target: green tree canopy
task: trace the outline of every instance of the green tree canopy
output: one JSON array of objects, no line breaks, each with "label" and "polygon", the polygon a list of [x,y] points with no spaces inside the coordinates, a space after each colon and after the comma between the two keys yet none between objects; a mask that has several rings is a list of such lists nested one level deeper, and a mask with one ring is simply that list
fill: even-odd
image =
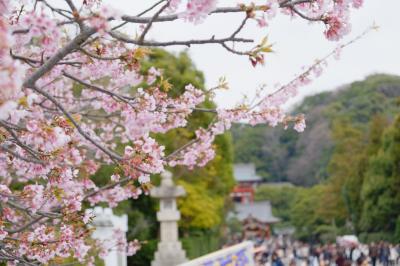
[{"label": "green tree canopy", "polygon": [[[370,158],[368,168],[366,169],[365,178],[361,192],[361,196],[363,203],[361,225],[364,230],[372,232],[382,231],[399,232],[399,228],[395,228],[399,226],[400,212],[400,116],[397,116],[393,124],[384,131],[380,147],[376,154]],[[397,240],[400,240],[400,235],[396,235]]]}]

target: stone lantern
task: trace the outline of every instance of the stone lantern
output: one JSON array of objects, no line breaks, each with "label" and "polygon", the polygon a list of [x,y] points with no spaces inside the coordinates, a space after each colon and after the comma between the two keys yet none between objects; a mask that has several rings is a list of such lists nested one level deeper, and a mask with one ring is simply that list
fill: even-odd
[{"label": "stone lantern", "polygon": [[177,208],[176,199],[177,197],[186,195],[185,189],[181,186],[175,186],[172,179],[172,174],[166,170],[161,176],[161,185],[152,189],[150,193],[152,197],[160,199],[160,209],[157,213],[157,219],[160,223],[160,237],[161,237],[154,259],[151,264],[153,266],[174,266],[186,261],[187,261],[186,255],[179,241],[178,234],[178,222],[180,219],[180,213]]}]

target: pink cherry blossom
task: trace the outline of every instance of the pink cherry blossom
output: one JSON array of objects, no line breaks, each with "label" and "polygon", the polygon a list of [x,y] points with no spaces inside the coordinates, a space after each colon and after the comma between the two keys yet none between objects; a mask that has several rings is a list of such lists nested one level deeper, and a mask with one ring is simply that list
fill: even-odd
[{"label": "pink cherry blossom", "polygon": [[135,255],[138,250],[139,250],[141,246],[138,240],[133,240],[135,241],[130,241],[127,246],[127,251],[126,249],[127,256],[131,256]]},{"label": "pink cherry blossom", "polygon": [[297,121],[296,122],[294,126],[294,129],[298,132],[303,132],[305,130],[306,126],[304,118],[302,118]]},{"label": "pink cherry blossom", "polygon": [[268,0],[267,2],[267,6],[268,8],[266,12],[267,14],[268,19],[270,20],[276,16],[279,8],[279,1],[275,0]]},{"label": "pink cherry blossom", "polygon": [[111,180],[114,182],[118,182],[120,179],[121,178],[119,174],[115,174],[111,175]]},{"label": "pink cherry blossom", "polygon": [[3,240],[6,236],[7,238],[8,232],[4,231],[4,227],[2,226],[0,226],[0,240]]},{"label": "pink cherry blossom", "polygon": [[216,0],[188,0],[186,7],[186,11],[179,15],[181,17],[186,20],[196,24],[203,22],[209,13],[213,11],[216,7],[218,1]]},{"label": "pink cherry blossom", "polygon": [[11,195],[11,191],[10,190],[6,185],[2,184],[0,184],[0,200],[3,202],[7,202],[10,195]]},{"label": "pink cherry blossom", "polygon": [[364,1],[362,0],[353,0],[352,3],[354,8],[360,8],[363,4]]}]

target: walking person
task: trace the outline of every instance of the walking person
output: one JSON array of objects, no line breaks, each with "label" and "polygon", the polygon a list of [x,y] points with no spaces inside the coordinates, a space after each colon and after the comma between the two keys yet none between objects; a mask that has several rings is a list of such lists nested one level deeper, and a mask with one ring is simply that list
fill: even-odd
[{"label": "walking person", "polygon": [[391,266],[395,266],[397,262],[398,257],[399,255],[395,246],[391,244],[389,247],[389,262]]},{"label": "walking person", "polygon": [[378,256],[378,248],[374,242],[373,241],[370,245],[369,250],[369,256],[371,260],[372,266],[376,266],[376,264]]},{"label": "walking person", "polygon": [[284,265],[280,258],[276,252],[273,252],[272,257],[272,262],[271,266],[284,266]]},{"label": "walking person", "polygon": [[337,266],[346,266],[346,258],[345,254],[343,250],[338,250],[337,255],[335,262]]},{"label": "walking person", "polygon": [[389,266],[389,260],[390,252],[389,248],[387,244],[383,242],[381,242],[380,251],[380,262],[381,262],[383,266]]}]

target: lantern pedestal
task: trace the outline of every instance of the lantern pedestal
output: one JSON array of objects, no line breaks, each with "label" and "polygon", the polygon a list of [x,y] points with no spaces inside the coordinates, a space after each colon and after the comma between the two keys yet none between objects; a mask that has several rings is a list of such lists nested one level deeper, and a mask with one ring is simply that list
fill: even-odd
[{"label": "lantern pedestal", "polygon": [[153,188],[150,192],[152,197],[160,199],[160,210],[157,214],[157,219],[160,223],[160,236],[161,240],[158,244],[158,247],[154,259],[151,264],[153,266],[175,266],[183,262],[187,261],[186,254],[179,241],[178,232],[178,222],[180,219],[180,214],[177,208],[176,202],[176,198],[180,196],[184,196],[186,193],[183,187],[174,185],[172,178],[172,174],[169,172],[164,172],[161,176],[162,178],[160,187]]}]

